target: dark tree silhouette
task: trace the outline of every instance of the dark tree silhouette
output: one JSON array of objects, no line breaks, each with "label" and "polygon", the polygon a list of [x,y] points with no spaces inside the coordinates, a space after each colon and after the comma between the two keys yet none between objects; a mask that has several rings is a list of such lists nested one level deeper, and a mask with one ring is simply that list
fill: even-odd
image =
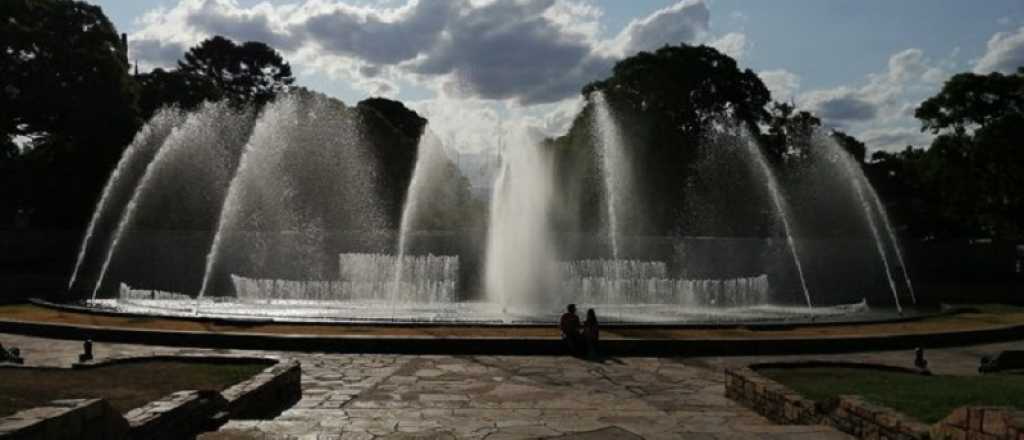
[{"label": "dark tree silhouette", "polygon": [[180,73],[192,77],[197,77],[210,81],[222,97],[237,103],[253,102],[261,105],[272,99],[278,93],[287,89],[294,81],[289,64],[272,48],[261,42],[246,42],[239,45],[228,39],[220,36],[216,36],[202,42],[189,50],[178,64]]},{"label": "dark tree silhouette", "polygon": [[210,79],[197,75],[192,75],[175,70],[168,71],[158,68],[151,72],[139,75],[136,79],[140,85],[140,93],[138,105],[144,119],[148,119],[159,109],[166,106],[173,105],[185,110],[193,110],[205,101],[215,101],[221,99],[222,93]]},{"label": "dark tree silhouette", "polygon": [[[766,107],[770,100],[770,93],[753,71],[739,69],[735,60],[711,47],[682,45],[666,46],[652,52],[642,52],[616,63],[611,77],[586,85],[581,91],[586,97],[601,90],[618,120],[624,137],[630,139],[629,163],[634,167],[633,175],[642,176],[633,192],[638,197],[630,201],[645,209],[626,209],[631,213],[646,212],[644,217],[622,221],[635,229],[626,233],[673,233],[683,224],[684,233],[706,233],[686,224],[687,207],[688,177],[693,176],[701,158],[705,137],[714,123],[728,119],[748,125],[755,137],[759,135],[760,127],[771,119]],[[589,107],[575,119],[570,136],[586,136],[590,130],[576,130],[587,125],[593,108]],[[592,151],[593,146],[589,140],[567,138],[557,142],[568,148],[582,148]],[[604,197],[599,194],[576,194],[572,200],[596,201]],[[753,223],[761,223],[758,206],[745,206],[755,214],[747,217]],[[586,185],[577,188],[584,193],[600,191],[600,186]],[[589,153],[562,154],[566,158],[583,158]],[[584,215],[584,222],[599,221],[600,216]],[[737,227],[753,234],[759,226]],[[587,165],[582,167],[596,170],[600,168]]]},{"label": "dark tree silhouette", "polygon": [[135,83],[131,79],[120,38],[99,7],[78,1],[46,0],[8,0],[0,3],[0,16],[4,24],[0,28],[0,40],[5,49],[0,51],[0,143],[6,151],[3,155],[10,162],[12,144],[17,142],[23,150],[18,158],[28,180],[20,182],[20,195],[3,201],[17,200],[24,205],[17,208],[34,213],[33,223],[37,225],[62,226],[78,226],[87,214],[100,186],[138,126]]},{"label": "dark tree silhouette", "polygon": [[946,82],[939,93],[923,102],[915,111],[915,116],[922,121],[922,130],[929,130],[935,133],[951,130],[959,133],[985,126],[1001,117],[1011,114],[1021,114],[1024,110],[1024,65],[1015,74],[1007,75],[996,72],[986,75],[963,73],[956,75]]}]

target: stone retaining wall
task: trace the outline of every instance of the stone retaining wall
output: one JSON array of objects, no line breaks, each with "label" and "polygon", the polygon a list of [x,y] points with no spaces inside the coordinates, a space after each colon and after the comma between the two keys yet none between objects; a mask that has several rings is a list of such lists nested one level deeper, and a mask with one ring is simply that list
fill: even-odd
[{"label": "stone retaining wall", "polygon": [[229,415],[231,419],[267,419],[275,417],[301,399],[301,367],[298,361],[293,360],[286,362],[281,362],[270,367],[249,379],[224,390],[222,394],[227,401]]},{"label": "stone retaining wall", "polygon": [[[301,399],[301,366],[298,361],[279,361],[254,376],[223,391],[179,391],[130,411],[122,416],[102,399],[57,400],[44,407],[32,408],[0,420],[0,440],[27,439],[142,439],[151,440],[190,438],[201,432],[214,429],[229,419],[261,419],[272,418]],[[157,356],[153,359],[230,362],[255,358],[190,356]],[[92,368],[104,364],[141,361],[151,358],[118,358],[78,364],[74,368]],[[272,363],[275,359],[262,359]]]},{"label": "stone retaining wall", "polygon": [[726,396],[777,423],[802,425],[827,424],[839,430],[864,439],[925,440],[930,438],[928,426],[892,409],[866,402],[861,397],[845,395],[828,402],[818,403],[805,398],[787,387],[763,376],[748,368],[726,369]]},{"label": "stone retaining wall", "polygon": [[123,417],[119,414],[103,399],[69,399],[54,401],[45,406],[24,410],[0,420],[0,440],[25,440],[34,439],[55,440],[59,439],[106,440],[119,440],[129,438],[129,426]]},{"label": "stone retaining wall", "polygon": [[1024,411],[1003,407],[962,407],[955,410],[947,417],[932,427],[932,438],[938,440],[1024,440]]},{"label": "stone retaining wall", "polygon": [[124,415],[130,427],[131,438],[138,439],[169,440],[191,438],[199,433],[217,427],[210,424],[214,417],[227,409],[227,401],[216,391],[202,391],[190,390],[175,392],[165,397],[130,411]]}]

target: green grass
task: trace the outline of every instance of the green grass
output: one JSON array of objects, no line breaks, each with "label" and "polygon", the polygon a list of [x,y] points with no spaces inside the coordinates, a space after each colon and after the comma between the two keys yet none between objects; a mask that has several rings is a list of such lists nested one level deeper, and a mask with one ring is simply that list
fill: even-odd
[{"label": "green grass", "polygon": [[176,391],[185,390],[221,390],[251,377],[265,368],[266,364],[254,362],[224,363],[163,361],[142,361],[130,363],[117,364],[86,369],[24,368],[0,368],[0,418],[25,409],[43,405],[53,400],[73,398],[105,398],[116,410],[123,413]]},{"label": "green grass", "polygon": [[845,394],[861,395],[869,401],[889,407],[927,423],[933,423],[942,419],[957,407],[967,405],[983,405],[1010,406],[1024,409],[1024,375],[948,376],[926,376],[914,374],[866,369],[831,367],[809,368],[769,368],[757,370],[760,374],[786,385],[808,398],[818,401]]}]

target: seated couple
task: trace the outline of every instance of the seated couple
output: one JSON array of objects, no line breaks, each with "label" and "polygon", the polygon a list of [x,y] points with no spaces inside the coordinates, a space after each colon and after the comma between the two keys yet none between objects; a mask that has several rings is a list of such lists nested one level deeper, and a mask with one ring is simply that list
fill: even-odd
[{"label": "seated couple", "polygon": [[566,313],[561,316],[560,323],[561,338],[566,345],[570,354],[577,356],[581,356],[586,355],[588,358],[595,359],[598,355],[599,326],[594,309],[588,309],[586,319],[581,326],[579,318],[576,313],[576,308],[575,304],[568,304]]}]

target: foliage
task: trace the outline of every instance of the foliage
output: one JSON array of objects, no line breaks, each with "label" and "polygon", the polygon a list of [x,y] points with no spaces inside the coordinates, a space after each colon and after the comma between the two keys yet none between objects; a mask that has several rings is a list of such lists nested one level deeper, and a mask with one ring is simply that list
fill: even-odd
[{"label": "foliage", "polygon": [[[622,223],[631,225],[632,229],[624,233],[671,233],[681,228],[688,233],[697,232],[686,222],[687,184],[685,178],[696,174],[695,168],[707,152],[700,149],[705,140],[722,120],[737,121],[757,135],[770,118],[766,106],[770,100],[770,93],[754,72],[738,68],[735,60],[710,47],[682,45],[666,46],[652,52],[641,52],[618,62],[609,78],[586,85],[582,90],[583,95],[591,99],[597,91],[602,93],[619,123],[622,138],[629,139],[628,163],[632,166],[630,174],[644,178],[635,180],[631,193],[640,195],[630,202],[644,207],[645,217]],[[585,154],[597,155],[589,126],[594,104],[590,104],[577,117],[568,136],[553,142],[559,148],[571,148],[589,151],[562,155],[580,161]],[[600,186],[588,185],[579,188],[578,197],[589,204],[582,213],[593,210],[595,201],[601,200]],[[763,217],[749,219],[752,224],[744,228],[749,233],[760,230]],[[600,216],[583,217],[583,230],[593,230],[595,226],[585,224],[598,221]],[[601,170],[597,164],[579,164],[580,169]],[[639,210],[625,210],[635,214]]]},{"label": "foliage", "polygon": [[[184,56],[184,60],[178,62],[179,73],[199,81],[209,81],[219,96],[228,99],[234,104],[255,103],[259,106],[271,100],[276,94],[286,90],[294,81],[289,64],[273,49],[264,43],[251,41],[239,44],[220,36],[214,36],[189,49]],[[204,83],[201,87],[210,87]]]},{"label": "foliage", "polygon": [[222,94],[213,82],[202,76],[189,74],[176,70],[167,71],[158,67],[149,73],[141,74],[136,77],[140,87],[139,108],[142,115],[148,119],[159,109],[168,106],[175,106],[185,110],[193,110],[206,101],[217,101]]},{"label": "foliage", "polygon": [[[0,3],[0,16],[6,21],[0,29],[0,39],[7,48],[0,52],[0,77],[3,85],[0,91],[0,143],[4,151],[1,168],[13,167],[10,162],[17,161],[24,173],[18,194],[12,196],[18,205],[7,204],[7,210],[18,209],[34,211],[35,223],[42,225],[64,225],[80,223],[86,215],[105,177],[139,125],[135,105],[137,88],[129,75],[121,41],[113,26],[98,7],[84,2],[56,0],[8,0]],[[13,143],[18,143],[23,151],[14,159],[11,154]]]},{"label": "foliage", "polygon": [[971,129],[986,126],[1005,115],[1024,113],[1024,65],[1014,74],[1006,75],[996,72],[985,75],[970,73],[962,73],[954,76],[946,82],[939,93],[923,102],[915,111],[915,116],[922,121],[923,129],[937,133],[949,130],[961,134]]},{"label": "foliage", "polygon": [[875,153],[871,165],[873,180],[887,199],[897,202],[897,210],[903,212],[912,234],[921,237],[987,237],[1012,240],[1024,237],[1024,151],[1018,141],[1024,137],[1024,67],[1011,75],[996,73],[985,75],[966,73],[956,75],[946,82],[940,92],[923,102],[914,114],[922,121],[922,129],[939,134],[927,150],[908,149],[898,153]]}]

